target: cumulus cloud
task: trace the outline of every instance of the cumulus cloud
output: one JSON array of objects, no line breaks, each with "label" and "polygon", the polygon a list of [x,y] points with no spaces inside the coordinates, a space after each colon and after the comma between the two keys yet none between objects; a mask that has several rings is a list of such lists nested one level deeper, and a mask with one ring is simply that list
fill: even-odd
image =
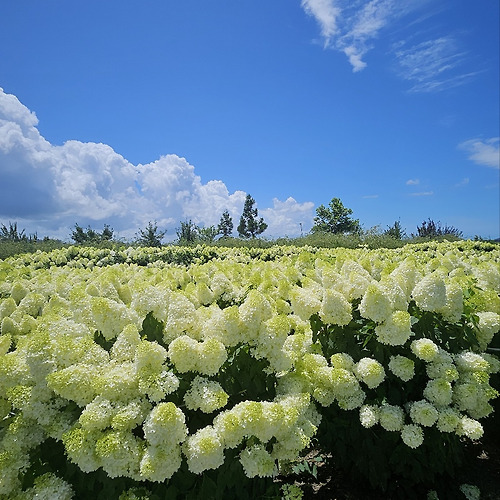
[{"label": "cumulus cloud", "polygon": [[499,169],[500,167],[500,137],[494,137],[489,139],[474,139],[468,140],[460,144],[458,147],[468,153],[468,158],[477,164]]},{"label": "cumulus cloud", "polygon": [[310,230],[312,226],[312,221],[314,213],[314,202],[309,202],[299,203],[294,198],[290,197],[283,202],[276,198],[273,199],[273,207],[259,211],[259,215],[262,216],[268,225],[267,233],[271,235],[292,236],[306,232]]},{"label": "cumulus cloud", "polygon": [[[246,195],[242,190],[230,193],[222,180],[211,180],[204,184],[195,171],[195,167],[185,159],[173,154],[166,155],[151,163],[134,165],[107,145],[69,140],[61,146],[52,145],[42,137],[37,128],[38,118],[15,97],[0,90],[0,173],[2,180],[0,184],[0,220],[16,220],[31,232],[65,239],[69,237],[71,227],[76,223],[97,228],[105,224],[110,224],[121,237],[132,238],[139,228],[145,227],[150,220],[156,220],[160,229],[167,229],[167,237],[173,238],[180,221],[189,219],[202,226],[217,225],[223,211],[227,209],[235,222],[241,213]],[[265,235],[273,236],[301,234],[298,222],[311,225],[313,204],[307,202],[301,204],[290,198],[284,202],[274,200],[274,207],[261,211],[270,227]]]},{"label": "cumulus cloud", "polygon": [[379,32],[398,19],[414,10],[419,3],[412,0],[373,0],[366,2],[353,2],[345,0],[302,0],[301,4],[306,13],[315,18],[319,24],[325,47],[330,47],[344,53],[347,57],[355,73],[365,68],[367,64],[363,59],[365,55],[372,47],[372,43],[379,36]]}]

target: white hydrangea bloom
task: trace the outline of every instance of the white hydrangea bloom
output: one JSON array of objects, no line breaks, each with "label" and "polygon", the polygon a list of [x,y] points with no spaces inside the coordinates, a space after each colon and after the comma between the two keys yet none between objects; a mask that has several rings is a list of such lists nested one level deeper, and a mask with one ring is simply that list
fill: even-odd
[{"label": "white hydrangea bloom", "polygon": [[460,413],[454,408],[446,407],[438,410],[439,413],[438,418],[436,425],[440,432],[454,432],[459,424],[461,419]]},{"label": "white hydrangea bloom", "polygon": [[374,405],[363,405],[360,409],[360,421],[362,426],[366,428],[370,428],[379,422],[379,416],[380,416],[378,407]]},{"label": "white hydrangea bloom", "polygon": [[352,307],[343,294],[333,289],[325,288],[319,313],[321,320],[326,324],[332,324],[342,326],[349,324],[352,319]]},{"label": "white hydrangea bloom", "polygon": [[135,351],[141,340],[138,328],[133,324],[128,324],[118,335],[110,351],[111,358],[119,362],[126,361],[132,361],[135,357]]},{"label": "white hydrangea bloom", "polygon": [[436,378],[428,381],[424,390],[423,394],[426,399],[435,405],[439,407],[446,406],[450,405],[452,401],[453,391],[451,383],[447,380],[443,378]]},{"label": "white hydrangea bloom", "polygon": [[134,363],[130,362],[118,363],[110,362],[109,364],[102,366],[99,372],[93,379],[92,384],[97,394],[102,396],[110,400],[119,401],[129,401],[137,397],[138,391],[138,382]]},{"label": "white hydrangea bloom", "polygon": [[211,425],[198,430],[195,434],[188,437],[183,446],[183,452],[187,459],[188,466],[190,471],[195,474],[201,474],[204,470],[216,469],[224,463],[224,450],[223,441],[215,429]]},{"label": "white hydrangea bloom", "polygon": [[139,477],[140,462],[143,454],[143,447],[139,439],[130,432],[126,432],[110,430],[104,433],[97,441],[95,447],[95,452],[105,472],[112,478],[122,476],[135,478]]},{"label": "white hydrangea bloom", "polygon": [[454,359],[459,372],[480,371],[485,372],[489,372],[489,365],[488,361],[483,358],[482,355],[474,353],[469,351],[466,351],[456,355]]},{"label": "white hydrangea bloom", "polygon": [[143,339],[136,347],[134,360],[136,373],[140,376],[146,376],[159,373],[163,370],[163,364],[167,357],[167,350],[156,342],[151,342]]},{"label": "white hydrangea bloom", "polygon": [[144,394],[153,402],[159,402],[166,397],[165,396],[174,392],[178,389],[180,382],[177,376],[171,370],[163,370],[160,372],[153,375],[144,376],[139,379],[139,389],[140,393]]},{"label": "white hydrangea bloom", "polygon": [[331,363],[334,368],[342,368],[349,371],[354,371],[355,363],[353,359],[349,354],[341,352],[342,353],[336,353],[332,355],[330,359]]},{"label": "white hydrangea bloom", "polygon": [[465,411],[473,409],[477,406],[480,394],[480,388],[477,383],[464,381],[456,384],[453,389],[453,401],[456,405],[461,411]]},{"label": "white hydrangea bloom", "polygon": [[364,318],[370,319],[378,323],[381,323],[391,316],[393,308],[390,298],[379,284],[374,282],[368,286],[359,306],[359,311]]},{"label": "white hydrangea bloom", "polygon": [[193,381],[190,388],[184,395],[184,401],[188,409],[193,410],[200,410],[205,413],[210,413],[225,406],[228,400],[228,395],[223,389],[219,383],[202,377],[197,376]]},{"label": "white hydrangea bloom", "polygon": [[487,361],[489,364],[489,373],[493,374],[498,373],[500,372],[500,359],[496,356],[492,354],[488,353],[483,353],[481,354],[483,358],[483,359]]},{"label": "white hydrangea bloom", "polygon": [[383,404],[379,409],[379,423],[385,430],[390,431],[401,431],[403,427],[404,419],[404,413],[402,408],[398,406],[394,405],[387,404]]},{"label": "white hydrangea bloom", "polygon": [[155,406],[146,419],[143,425],[144,437],[152,446],[170,446],[181,443],[186,439],[187,434],[187,430],[184,413],[173,402],[163,402]]},{"label": "white hydrangea bloom", "polygon": [[434,379],[441,378],[446,380],[449,382],[453,382],[459,379],[459,373],[450,355],[449,360],[442,361],[438,358],[435,358],[435,360],[427,364],[426,368],[426,372],[429,378]]},{"label": "white hydrangea bloom", "polygon": [[108,340],[115,338],[128,324],[138,324],[139,320],[135,311],[128,309],[123,303],[119,303],[104,297],[92,297],[90,303],[91,303],[92,319],[96,329],[101,332],[104,337]]},{"label": "white hydrangea bloom", "polygon": [[395,356],[391,356],[388,367],[392,373],[405,382],[409,381],[413,378],[415,373],[414,368],[414,361],[404,356],[397,355]]},{"label": "white hydrangea bloom", "polygon": [[180,445],[172,445],[167,447],[161,444],[156,446],[147,446],[140,463],[140,471],[141,479],[144,479],[155,482],[162,482],[169,478],[180,468],[182,461]]},{"label": "white hydrangea bloom", "polygon": [[401,431],[401,436],[404,443],[408,446],[413,449],[417,448],[423,443],[424,437],[423,431],[421,427],[417,425],[413,424],[404,425]]},{"label": "white hydrangea bloom", "polygon": [[462,288],[458,282],[454,281],[451,281],[446,284],[446,302],[445,306],[438,311],[442,314],[444,319],[450,323],[454,323],[458,322],[461,318],[463,311],[463,293]]},{"label": "white hydrangea bloom", "polygon": [[242,465],[246,476],[250,478],[256,477],[271,477],[277,475],[277,470],[276,461],[263,445],[254,445],[249,448],[245,448],[240,454],[240,462]]},{"label": "white hydrangea bloom", "polygon": [[314,314],[319,312],[321,305],[321,301],[315,290],[308,287],[303,288],[296,286],[290,292],[290,299],[293,313],[300,317],[302,319],[306,321]]},{"label": "white hydrangea bloom", "polygon": [[255,289],[251,289],[248,294],[244,302],[239,307],[239,314],[241,322],[247,333],[250,339],[254,338],[258,333],[261,323],[271,318],[273,313],[270,302],[267,299],[262,293]]},{"label": "white hydrangea bloom", "polygon": [[434,425],[438,418],[439,414],[437,409],[429,402],[424,400],[419,400],[421,401],[414,402],[410,404],[410,416],[412,420],[416,423],[426,427],[430,427]]},{"label": "white hydrangea bloom", "polygon": [[446,303],[446,287],[443,278],[439,272],[433,272],[425,277],[417,283],[412,292],[412,296],[419,308],[424,311],[437,311],[445,307]]},{"label": "white hydrangea bloom", "polygon": [[464,416],[462,416],[457,427],[456,432],[459,436],[465,436],[472,440],[478,440],[483,436],[484,432],[482,424],[478,421],[474,419]]},{"label": "white hydrangea bloom", "polygon": [[[76,402],[79,406],[83,407],[92,401],[99,393],[96,389],[94,383],[94,379],[96,375],[96,367],[91,365],[77,364],[67,368],[51,373],[47,377],[47,382],[49,387],[57,394],[69,400]],[[97,370],[98,375],[100,370]]]},{"label": "white hydrangea bloom", "polygon": [[196,311],[194,305],[186,296],[179,292],[171,292],[169,299],[167,318],[165,323],[163,339],[166,345],[168,344],[173,340],[180,336],[186,332],[191,332],[195,326],[196,316]]},{"label": "white hydrangea bloom", "polygon": [[395,311],[381,324],[376,326],[375,331],[378,341],[383,344],[396,346],[405,344],[411,336],[411,315],[406,311]]},{"label": "white hydrangea bloom", "polygon": [[491,342],[496,334],[500,333],[500,315],[495,312],[489,311],[483,311],[476,313],[480,322],[478,326],[479,331],[476,333],[481,349],[485,350]]},{"label": "white hydrangea bloom", "polygon": [[363,382],[370,388],[374,388],[381,384],[385,378],[385,371],[382,365],[377,361],[371,358],[362,358],[355,366],[354,372],[356,376],[359,380]]},{"label": "white hydrangea bloom", "polygon": [[421,339],[415,340],[411,343],[410,347],[413,354],[424,361],[429,362],[433,361],[439,353],[439,348],[431,339],[423,338]]},{"label": "white hydrangea bloom", "polygon": [[204,340],[203,342],[199,344],[199,359],[197,369],[198,372],[205,375],[215,375],[227,359],[227,352],[223,343],[219,340],[213,337]]},{"label": "white hydrangea bloom", "polygon": [[226,448],[234,448],[240,444],[245,435],[245,430],[243,425],[242,416],[236,407],[232,408],[234,409],[221,412],[214,419],[213,426],[217,433],[221,438]]},{"label": "white hydrangea bloom", "polygon": [[102,430],[110,426],[114,411],[114,406],[109,400],[101,396],[97,396],[93,401],[86,405],[79,418],[80,423],[84,429],[93,430]]},{"label": "white hydrangea bloom", "polygon": [[116,406],[115,413],[112,418],[111,422],[111,426],[113,429],[123,431],[130,430],[143,423],[144,419],[151,409],[151,404],[148,402],[141,399],[136,399],[124,405],[119,404]]},{"label": "white hydrangea bloom", "polygon": [[168,290],[152,286],[149,286],[134,295],[131,304],[131,308],[137,312],[141,318],[145,318],[147,314],[151,312],[158,321],[165,322],[167,315],[170,296],[170,291]]},{"label": "white hydrangea bloom", "polygon": [[74,498],[74,492],[70,484],[55,475],[51,473],[46,473],[35,478],[33,487],[24,492],[22,498],[38,500],[70,500]]},{"label": "white hydrangea bloom", "polygon": [[168,350],[168,355],[178,372],[183,373],[190,371],[196,371],[199,364],[199,343],[194,339],[186,335],[182,335],[174,339],[170,344]]}]

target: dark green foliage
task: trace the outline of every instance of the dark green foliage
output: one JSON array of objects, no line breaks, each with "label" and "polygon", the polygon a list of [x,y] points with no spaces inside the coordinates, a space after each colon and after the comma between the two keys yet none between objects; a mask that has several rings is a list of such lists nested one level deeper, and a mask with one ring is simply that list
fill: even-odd
[{"label": "dark green foliage", "polygon": [[113,229],[109,225],[105,224],[102,232],[100,233],[91,228],[90,226],[85,230],[77,224],[75,224],[75,229],[71,232],[71,237],[76,244],[83,245],[94,245],[99,244],[103,242],[110,242],[113,238]]},{"label": "dark green foliage", "polygon": [[385,230],[383,234],[391,237],[398,240],[401,240],[407,237],[406,233],[399,220],[396,220],[392,226],[388,226],[387,230]]},{"label": "dark green foliage", "polygon": [[215,239],[218,234],[218,232],[215,226],[209,226],[207,227],[197,227],[197,239],[199,243],[204,244],[208,243],[212,243],[216,240]]},{"label": "dark green foliage", "polygon": [[434,222],[430,217],[427,221],[423,221],[421,225],[417,227],[417,232],[416,236],[424,238],[435,238],[443,236],[449,236],[460,239],[463,237],[463,233],[458,229],[452,226],[444,225],[443,227],[440,222]]},{"label": "dark green foliage", "polygon": [[145,229],[139,229],[138,233],[136,233],[136,243],[141,246],[150,247],[162,247],[162,240],[166,234],[166,230],[162,231],[159,230],[156,222],[149,221],[149,222]]},{"label": "dark green foliage", "polygon": [[198,227],[190,220],[188,221],[180,222],[181,227],[176,229],[176,233],[178,238],[178,244],[183,245],[189,245],[195,243],[197,239],[198,235]]},{"label": "dark green foliage", "polygon": [[316,216],[314,219],[314,225],[311,231],[313,232],[322,232],[336,234],[359,234],[361,230],[360,224],[358,219],[354,219],[350,216],[353,212],[352,209],[346,208],[339,198],[332,198],[328,206],[320,205],[316,210]]},{"label": "dark green foliage", "polygon": [[221,217],[220,221],[217,227],[218,234],[222,235],[222,237],[226,238],[231,236],[233,229],[233,222],[228,210],[226,209],[223,213]]},{"label": "dark green foliage", "polygon": [[25,230],[18,231],[17,222],[9,222],[8,228],[5,224],[1,224],[0,229],[0,241],[19,242],[37,242],[38,238],[36,233],[30,235],[26,235]]},{"label": "dark green foliage", "polygon": [[247,194],[243,210],[237,230],[240,237],[245,238],[254,238],[265,231],[268,226],[264,221],[263,218],[258,218],[258,209],[254,208],[255,200],[248,194]]}]

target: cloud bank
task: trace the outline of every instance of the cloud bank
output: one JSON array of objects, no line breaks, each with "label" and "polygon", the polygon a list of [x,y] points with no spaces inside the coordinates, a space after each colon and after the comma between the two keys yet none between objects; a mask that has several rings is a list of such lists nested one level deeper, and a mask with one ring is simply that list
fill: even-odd
[{"label": "cloud bank", "polygon": [[[236,228],[246,195],[243,190],[230,193],[222,180],[211,180],[204,184],[195,171],[195,167],[185,159],[173,154],[166,155],[151,163],[134,165],[107,145],[69,140],[61,146],[51,145],[39,132],[37,116],[12,95],[0,89],[0,221],[15,220],[28,231],[67,240],[75,223],[85,227],[89,225],[97,229],[108,223],[119,236],[130,239],[151,220],[156,220],[160,228],[167,229],[167,239],[172,239],[181,221],[190,219],[201,226],[217,225],[224,210],[229,210]],[[271,208],[259,208],[259,213],[269,225],[266,236],[299,235],[303,223],[303,230],[309,230],[312,224],[314,207],[312,202],[300,203],[290,197],[285,202],[275,199]]]}]

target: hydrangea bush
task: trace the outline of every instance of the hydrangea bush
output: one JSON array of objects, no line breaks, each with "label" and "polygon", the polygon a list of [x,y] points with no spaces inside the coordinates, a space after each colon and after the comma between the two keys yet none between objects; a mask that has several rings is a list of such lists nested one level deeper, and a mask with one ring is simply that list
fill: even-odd
[{"label": "hydrangea bush", "polygon": [[80,498],[98,490],[107,498],[186,498],[187,494],[220,498],[232,494],[239,498],[255,498],[273,491],[273,480],[286,463],[299,459],[313,445],[333,453],[344,465],[369,478],[373,485],[385,489],[394,476],[411,486],[451,469],[464,440],[477,440],[483,436],[482,421],[492,413],[491,401],[498,396],[490,377],[500,371],[500,360],[489,350],[500,329],[500,253],[498,247],[469,242],[410,245],[397,250],[357,250],[278,247],[262,250],[196,248],[186,249],[131,249],[119,252],[73,247],[0,261],[0,499],[49,498]]}]

